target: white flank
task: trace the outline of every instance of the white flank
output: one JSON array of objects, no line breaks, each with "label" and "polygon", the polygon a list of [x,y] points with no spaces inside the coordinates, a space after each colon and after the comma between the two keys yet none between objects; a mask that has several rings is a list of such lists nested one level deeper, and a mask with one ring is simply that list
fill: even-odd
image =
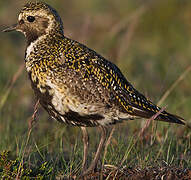
[{"label": "white flank", "polygon": [[63,99],[65,95],[64,93],[60,93],[58,89],[57,90],[57,86],[53,84],[50,80],[47,80],[47,85],[53,90],[55,91],[52,91],[52,95],[53,97],[52,99],[52,103],[56,110],[61,114],[65,114],[65,112],[66,112],[69,110],[66,105],[65,107],[62,102],[62,98]]}]

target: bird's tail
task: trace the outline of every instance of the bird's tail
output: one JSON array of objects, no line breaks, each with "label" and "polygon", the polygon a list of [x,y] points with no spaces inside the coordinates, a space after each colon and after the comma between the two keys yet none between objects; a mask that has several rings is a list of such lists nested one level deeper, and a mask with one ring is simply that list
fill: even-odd
[{"label": "bird's tail", "polygon": [[156,112],[145,110],[145,111],[140,109],[134,108],[133,109],[133,114],[140,117],[147,118],[152,118],[152,116],[154,120],[162,121],[167,122],[180,124],[184,125],[186,124],[183,118],[180,117],[176,115],[174,115],[165,111],[161,111],[161,110],[160,108],[158,112]]},{"label": "bird's tail", "polygon": [[165,111],[163,111],[162,113],[161,111],[161,115],[160,113],[156,118],[156,120],[168,122],[173,123],[181,124],[185,125],[185,123],[184,119],[176,115],[171,114]]}]

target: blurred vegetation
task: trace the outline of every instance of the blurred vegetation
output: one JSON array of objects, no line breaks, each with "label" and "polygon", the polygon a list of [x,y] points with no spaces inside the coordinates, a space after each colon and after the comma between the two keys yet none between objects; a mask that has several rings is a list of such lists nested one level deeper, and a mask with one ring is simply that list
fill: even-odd
[{"label": "blurred vegetation", "polygon": [[[75,0],[65,1],[58,0],[54,1],[45,1],[57,9],[63,19],[65,35],[73,39],[80,41],[98,52],[105,57],[118,65],[129,81],[139,90],[156,103],[158,103],[164,94],[191,65],[191,1],[185,0],[155,0],[151,1],[135,0],[98,0],[90,1],[86,0],[76,1]],[[38,122],[33,130],[26,148],[24,148],[28,137],[28,121],[32,116],[35,103],[35,99],[25,70],[18,74],[18,71],[24,63],[25,40],[22,34],[15,32],[7,34],[0,32],[0,140],[0,151],[9,150],[12,158],[23,158],[23,154],[29,166],[34,166],[43,161],[53,162],[54,170],[62,174],[67,173],[71,173],[71,169],[79,168],[81,162],[82,154],[81,132],[79,128],[66,126],[50,119],[45,111],[40,108],[37,119]],[[132,137],[136,137],[146,121],[135,120],[116,125],[116,130],[112,139],[105,161],[107,163],[116,165],[127,155],[123,165],[132,166],[139,166],[144,167],[148,165],[160,163],[164,160],[166,163],[191,168],[190,152],[191,146],[191,132],[184,127],[172,124],[157,122],[152,123],[138,143],[133,142]],[[167,110],[180,116],[184,117],[186,121],[191,122],[191,72],[188,72],[162,103],[161,106],[167,106]],[[16,22],[19,10],[26,1],[0,0],[0,30]],[[98,133],[96,128],[89,128],[91,145],[90,157],[94,151],[98,141],[96,134]]]}]

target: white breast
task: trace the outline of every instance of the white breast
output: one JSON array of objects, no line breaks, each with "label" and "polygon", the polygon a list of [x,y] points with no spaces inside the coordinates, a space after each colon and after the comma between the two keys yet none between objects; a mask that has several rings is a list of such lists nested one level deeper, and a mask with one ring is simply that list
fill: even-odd
[{"label": "white breast", "polygon": [[30,42],[32,43],[27,47],[26,52],[26,57],[25,58],[27,59],[31,53],[33,50],[34,52],[34,47],[37,42],[35,40],[34,42]]}]

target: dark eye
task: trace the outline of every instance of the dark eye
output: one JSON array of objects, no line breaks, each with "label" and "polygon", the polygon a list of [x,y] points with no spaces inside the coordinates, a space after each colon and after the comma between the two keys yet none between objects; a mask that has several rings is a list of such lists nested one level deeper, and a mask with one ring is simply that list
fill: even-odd
[{"label": "dark eye", "polygon": [[35,21],[35,17],[33,16],[28,16],[27,19],[29,22],[34,22]]}]

